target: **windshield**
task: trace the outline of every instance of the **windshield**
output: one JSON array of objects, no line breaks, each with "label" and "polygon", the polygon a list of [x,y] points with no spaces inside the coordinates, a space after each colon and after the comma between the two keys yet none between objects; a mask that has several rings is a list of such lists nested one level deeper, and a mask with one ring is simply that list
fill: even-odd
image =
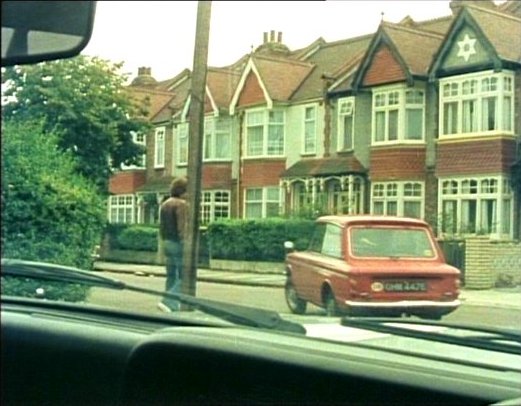
[{"label": "windshield", "polygon": [[[51,267],[44,278],[34,269],[2,276],[2,300],[110,309],[170,320],[224,320],[227,326],[252,327],[256,333],[282,325],[280,337],[304,331],[310,340],[366,341],[384,334],[394,338],[395,331],[358,334],[339,321],[344,318],[415,320],[521,331],[521,41],[521,10],[516,1],[349,1],[272,2],[98,1],[90,44],[77,57],[2,67],[2,260],[21,260],[65,266],[97,276],[91,279]],[[421,353],[433,351],[422,337],[410,341],[411,350],[422,340]],[[458,357],[476,356],[476,348]],[[101,276],[118,280],[107,284]]]},{"label": "windshield", "polygon": [[[435,254],[428,232],[423,229],[398,229],[386,227],[372,227],[367,229],[357,228],[351,229],[352,251],[353,256],[366,257],[399,257],[422,258],[433,258]],[[382,245],[381,241],[387,241]]]}]

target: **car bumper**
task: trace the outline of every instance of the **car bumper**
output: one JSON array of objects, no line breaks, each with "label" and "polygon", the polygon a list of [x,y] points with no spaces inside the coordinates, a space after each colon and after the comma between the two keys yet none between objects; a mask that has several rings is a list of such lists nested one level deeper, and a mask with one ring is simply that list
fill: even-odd
[{"label": "car bumper", "polygon": [[423,308],[448,308],[455,309],[461,304],[460,300],[449,301],[445,302],[433,301],[421,300],[411,301],[403,300],[405,301],[383,302],[371,302],[349,301],[345,301],[345,306],[353,308],[383,309],[406,308],[410,309]]}]

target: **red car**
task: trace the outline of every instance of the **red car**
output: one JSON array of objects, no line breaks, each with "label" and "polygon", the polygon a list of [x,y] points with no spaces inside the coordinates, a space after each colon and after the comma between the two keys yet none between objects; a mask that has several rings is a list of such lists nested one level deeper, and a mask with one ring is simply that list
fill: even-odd
[{"label": "red car", "polygon": [[341,314],[391,316],[411,315],[436,319],[455,310],[459,305],[460,271],[446,263],[442,252],[429,225],[424,221],[410,218],[383,216],[325,216],[318,219],[307,251],[295,252],[291,242],[286,243],[287,252],[286,261],[287,281],[285,291],[286,301],[292,313],[303,314],[306,310],[307,302],[323,307],[329,316]]}]

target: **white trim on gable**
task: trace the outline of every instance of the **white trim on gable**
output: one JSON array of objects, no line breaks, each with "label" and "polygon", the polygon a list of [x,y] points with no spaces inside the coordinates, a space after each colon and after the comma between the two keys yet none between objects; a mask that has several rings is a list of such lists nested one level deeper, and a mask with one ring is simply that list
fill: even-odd
[{"label": "white trim on gable", "polygon": [[253,71],[257,78],[260,86],[263,91],[264,97],[266,101],[268,109],[272,109],[273,103],[256,67],[251,57],[250,58],[242,73],[239,83],[231,101],[229,111],[232,116],[235,112],[235,108],[247,78],[249,74]]},{"label": "white trim on gable", "polygon": [[206,93],[210,101],[212,107],[213,113],[214,116],[217,117],[219,116],[219,110],[215,102],[210,90],[208,86],[206,86]]}]

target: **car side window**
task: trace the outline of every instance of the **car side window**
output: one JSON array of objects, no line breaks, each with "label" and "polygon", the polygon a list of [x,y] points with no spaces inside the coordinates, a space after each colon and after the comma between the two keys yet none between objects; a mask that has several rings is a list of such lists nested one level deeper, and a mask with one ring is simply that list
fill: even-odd
[{"label": "car side window", "polygon": [[322,252],[324,237],[326,229],[326,224],[320,223],[316,224],[313,233],[308,249],[309,251],[318,252]]},{"label": "car side window", "polygon": [[341,240],[342,231],[340,227],[329,223],[326,227],[325,234],[323,239],[323,243],[321,252],[325,255],[337,258],[342,258],[342,253]]}]

